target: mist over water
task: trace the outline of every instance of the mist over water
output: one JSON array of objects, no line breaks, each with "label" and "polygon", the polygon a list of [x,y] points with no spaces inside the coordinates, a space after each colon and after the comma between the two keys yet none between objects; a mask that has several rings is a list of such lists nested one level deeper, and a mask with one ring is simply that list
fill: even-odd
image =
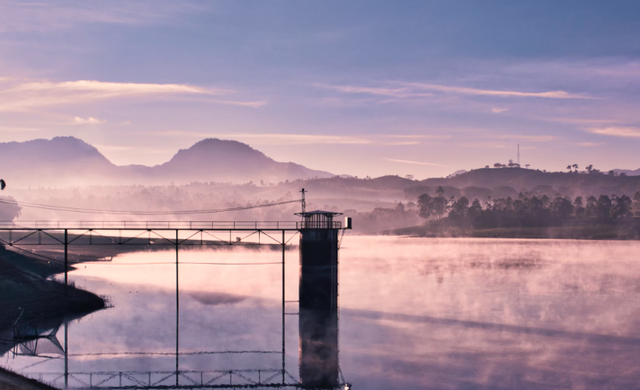
[{"label": "mist over water", "polygon": [[[345,378],[356,389],[577,389],[634,388],[640,381],[640,370],[635,362],[640,350],[640,318],[639,314],[640,266],[637,261],[640,242],[542,240],[451,239],[345,236],[340,250],[340,365]],[[113,263],[87,263],[70,274],[77,285],[108,296],[113,307],[72,322],[69,327],[69,365],[72,372],[135,370],[174,370],[175,362],[175,252],[171,251],[128,253],[114,257]],[[180,268],[180,370],[280,367],[281,355],[274,353],[188,354],[194,352],[247,351],[278,352],[281,347],[281,265],[244,266],[183,264]],[[264,263],[280,261],[280,251],[239,249],[180,251],[180,261],[191,263]],[[16,356],[9,352],[0,359],[2,366],[36,377],[42,372],[63,372],[63,360]],[[286,371],[298,377],[298,316],[286,317]],[[287,251],[287,300],[297,300],[298,251]],[[287,303],[287,312],[298,312],[296,303]]]}]

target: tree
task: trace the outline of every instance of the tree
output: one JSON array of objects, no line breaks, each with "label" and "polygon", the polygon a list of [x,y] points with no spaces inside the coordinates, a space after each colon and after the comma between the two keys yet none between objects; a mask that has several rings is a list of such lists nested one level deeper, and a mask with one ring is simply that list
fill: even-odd
[{"label": "tree", "polygon": [[[17,203],[13,197],[2,197],[0,200],[0,220],[12,220],[20,216],[21,212],[21,207]],[[0,179],[0,190],[4,190],[6,187],[6,182],[2,179]]]},{"label": "tree", "polygon": [[612,197],[614,204],[612,207],[611,212],[612,217],[616,218],[617,217],[625,217],[632,216],[631,208],[632,202],[631,198],[626,195],[619,196]]},{"label": "tree", "polygon": [[464,217],[468,209],[469,203],[469,202],[467,198],[463,196],[452,204],[450,214],[449,212],[449,217],[452,218],[456,218],[456,217],[460,218]]},{"label": "tree", "polygon": [[443,196],[444,194],[444,190],[442,186],[438,186],[436,189],[436,195],[439,196]]},{"label": "tree", "polygon": [[528,170],[530,166],[530,164],[525,164],[525,166]]},{"label": "tree", "polygon": [[552,211],[553,215],[558,221],[562,222],[568,220],[574,209],[570,201],[567,199],[560,197],[556,197],[553,202],[551,206]]},{"label": "tree", "polygon": [[441,194],[434,198],[433,199],[433,212],[437,217],[439,219],[445,214],[447,206],[447,201],[442,194]]},{"label": "tree", "polygon": [[404,177],[407,179],[412,180],[414,179],[414,175],[412,174],[408,174]]},{"label": "tree", "polygon": [[572,165],[569,165],[565,168],[568,169],[569,173],[572,171]]},{"label": "tree", "polygon": [[548,208],[551,203],[551,199],[545,194],[543,194],[540,199],[544,208]]},{"label": "tree", "polygon": [[[6,221],[10,221],[20,216],[21,212],[21,207],[17,203],[14,198],[9,196],[10,197],[0,197],[0,220]],[[0,185],[1,188],[1,182]]]},{"label": "tree", "polygon": [[608,175],[611,176],[616,176],[616,174],[614,170],[610,170],[609,172],[608,170]]},{"label": "tree", "polygon": [[501,168],[502,166],[502,164],[498,162],[499,163],[495,163],[494,166],[493,164],[494,168]]},{"label": "tree", "polygon": [[572,166],[575,170],[576,174],[578,171],[578,164],[573,164]]},{"label": "tree", "polygon": [[597,199],[593,196],[589,196],[586,201],[586,216],[589,217],[595,217],[597,214],[597,207],[596,209]]},{"label": "tree", "polygon": [[468,218],[473,221],[481,212],[482,211],[482,207],[480,202],[476,197],[469,208],[468,207],[467,214]]},{"label": "tree", "polygon": [[596,210],[598,217],[604,220],[610,217],[612,205],[611,199],[606,195],[600,195],[600,196],[597,201],[596,206]]},{"label": "tree", "polygon": [[581,196],[577,196],[574,201],[573,206],[576,207],[583,207],[583,198]]},{"label": "tree", "polygon": [[585,209],[583,206],[583,200],[581,196],[577,196],[573,204],[574,208],[574,212],[577,218],[584,218],[585,214]]},{"label": "tree", "polygon": [[591,173],[591,172],[593,169],[593,165],[591,164],[590,165],[586,166],[586,168],[585,169],[589,172],[587,173]]},{"label": "tree", "polygon": [[418,204],[419,216],[423,218],[428,219],[433,215],[434,211],[433,198],[426,193],[418,196]]}]

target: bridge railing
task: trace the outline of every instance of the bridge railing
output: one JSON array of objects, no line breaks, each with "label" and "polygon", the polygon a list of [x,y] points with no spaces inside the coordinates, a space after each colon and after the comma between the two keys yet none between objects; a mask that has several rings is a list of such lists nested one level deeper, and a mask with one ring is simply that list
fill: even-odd
[{"label": "bridge railing", "polygon": [[289,230],[312,229],[339,229],[343,226],[338,220],[330,223],[324,222],[278,221],[48,221],[44,220],[20,221],[0,221],[0,230],[38,229],[55,230],[61,229],[78,230],[149,230],[171,230],[175,229],[186,230]]},{"label": "bridge railing", "polygon": [[340,221],[303,221],[298,223],[298,227],[301,229],[340,229],[342,225]]},{"label": "bridge railing", "polygon": [[164,229],[171,230],[175,229],[202,230],[256,230],[261,229],[268,230],[297,229],[299,222],[293,221],[55,221],[36,220],[32,221],[0,221],[0,229],[89,229],[100,230],[98,229],[110,230],[127,229],[132,230],[141,229],[139,230],[152,229],[159,230]]},{"label": "bridge railing", "polygon": [[338,221],[328,222],[290,221],[50,221],[44,220],[20,221],[0,221],[0,228],[5,230],[34,229],[43,229],[52,230],[63,229],[76,230],[80,229],[103,230],[164,230],[171,230],[175,229],[186,230],[289,230],[312,229],[340,229],[343,225]]}]

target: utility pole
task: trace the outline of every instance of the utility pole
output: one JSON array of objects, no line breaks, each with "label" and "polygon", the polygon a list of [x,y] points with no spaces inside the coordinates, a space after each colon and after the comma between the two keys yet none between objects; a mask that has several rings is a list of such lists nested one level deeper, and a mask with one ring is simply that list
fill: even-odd
[{"label": "utility pole", "polygon": [[300,212],[305,213],[306,211],[306,207],[305,194],[306,192],[304,188],[302,188],[300,192],[301,192],[302,195],[301,202],[302,211]]},{"label": "utility pole", "polygon": [[520,164],[520,156],[519,143],[517,146],[517,162],[519,166]]}]

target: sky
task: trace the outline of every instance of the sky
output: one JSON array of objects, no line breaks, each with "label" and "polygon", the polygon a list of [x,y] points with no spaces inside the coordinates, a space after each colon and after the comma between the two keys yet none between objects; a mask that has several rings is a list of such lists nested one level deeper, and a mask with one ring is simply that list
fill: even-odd
[{"label": "sky", "polygon": [[420,179],[517,160],[518,144],[521,164],[534,169],[563,171],[568,164],[589,165],[601,170],[640,168],[640,7],[639,1],[421,1],[244,1],[73,1],[39,2],[4,0],[0,1],[0,143],[72,135],[97,147],[112,163],[154,165],[166,162],[177,152],[205,138],[233,139],[246,143],[277,161],[293,161],[313,169],[360,176],[410,175]]}]

